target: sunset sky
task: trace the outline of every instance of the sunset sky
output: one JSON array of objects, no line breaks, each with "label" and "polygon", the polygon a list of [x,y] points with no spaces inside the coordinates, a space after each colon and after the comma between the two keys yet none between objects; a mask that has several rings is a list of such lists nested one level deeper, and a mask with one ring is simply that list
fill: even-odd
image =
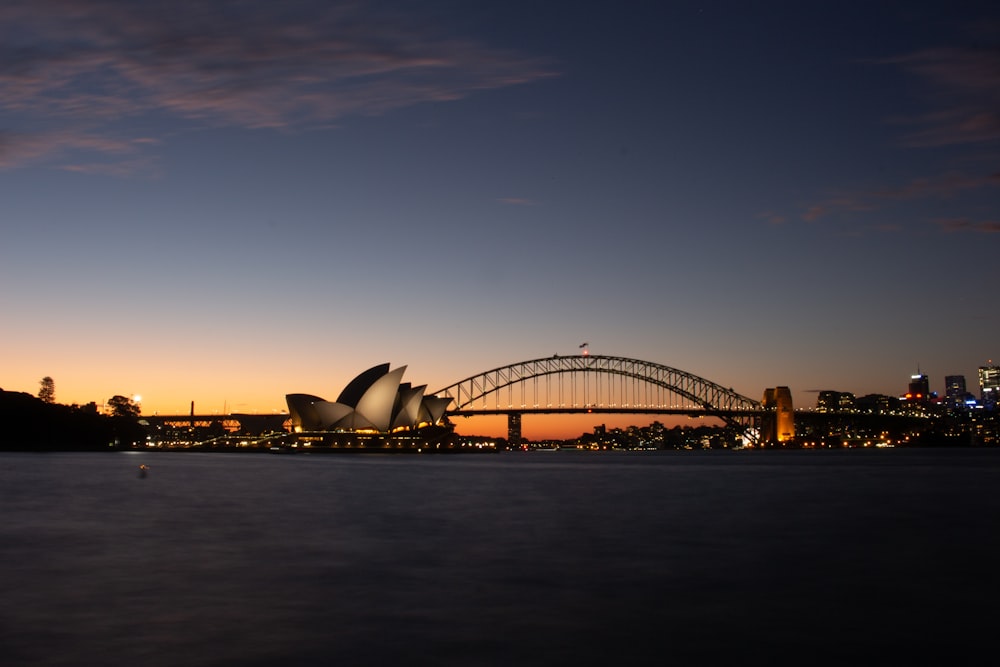
[{"label": "sunset sky", "polygon": [[[41,377],[54,377],[58,403],[102,402],[114,394],[142,394],[142,413],[241,412],[284,411],[286,392],[312,393],[333,400],[352,376],[381,362],[409,366],[404,379],[434,390],[493,367],[554,354],[575,354],[586,340],[592,353],[625,356],[681,368],[759,400],[765,386],[790,385],[798,408],[815,404],[815,389],[899,395],[918,366],[941,393],[945,375],[963,374],[976,394],[976,367],[1000,356],[997,268],[1000,257],[1000,9],[991,2],[469,2],[462,0],[311,2],[4,0],[0,16],[0,388],[37,394]],[[584,418],[566,424],[553,417],[525,418],[525,436],[576,435],[598,423],[646,423],[648,417]]]}]

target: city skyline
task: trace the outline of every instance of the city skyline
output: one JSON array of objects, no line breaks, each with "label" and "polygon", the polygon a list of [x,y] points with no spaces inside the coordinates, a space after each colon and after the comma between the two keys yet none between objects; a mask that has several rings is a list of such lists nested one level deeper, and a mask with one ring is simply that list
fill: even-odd
[{"label": "city skyline", "polygon": [[[453,0],[421,2],[172,3],[169,9],[118,0],[13,2],[0,7],[0,194],[3,198],[0,252],[0,389],[36,394],[42,377],[53,377],[59,403],[102,402],[111,396],[141,394],[144,413],[186,413],[189,405],[235,412],[280,411],[289,391],[326,395],[372,364],[391,360],[434,390],[492,368],[553,354],[572,355],[587,340],[593,353],[626,356],[683,369],[758,400],[766,387],[790,386],[796,407],[812,404],[818,390],[899,395],[918,368],[943,396],[945,375],[964,375],[972,392],[977,368],[999,357],[994,271],[1000,228],[1000,123],[996,81],[1000,10],[980,2],[852,3],[836,7],[735,3],[505,3],[474,8]],[[573,420],[550,428],[574,436],[593,427]],[[525,436],[550,429],[526,420]]]},{"label": "city skyline", "polygon": [[[534,414],[528,413],[521,416],[528,428],[524,432],[526,439],[561,440],[591,433],[596,428],[624,428],[647,427],[654,423],[664,424],[668,427],[687,425],[722,425],[722,420],[695,414],[690,415],[650,414],[645,418],[636,413],[624,411],[620,413]],[[970,381],[963,375],[946,375],[943,381],[944,389],[940,392],[934,389],[927,374],[921,372],[908,376],[908,389],[896,393],[870,394],[924,403],[933,402],[948,406],[952,400],[947,391],[960,378],[965,389],[961,397],[973,396],[981,407],[980,397],[985,401],[987,392],[996,391],[1000,368],[989,359],[987,366],[979,366],[976,378]],[[498,415],[452,416],[452,422],[458,426],[456,432],[462,435],[496,437],[507,437],[509,426],[507,414]],[[193,401],[188,410],[141,412],[143,416],[163,416],[184,417],[190,414],[201,416],[286,414],[290,420],[293,416],[287,408],[275,408],[269,411],[253,410],[231,410],[224,404],[221,409],[197,409]],[[830,395],[850,396],[852,402],[865,396],[849,390],[806,390],[803,395],[813,395],[813,402],[793,406],[795,410],[808,410],[829,411]],[[54,387],[54,378],[46,377],[38,383],[50,394]],[[922,385],[927,392],[923,397],[911,395],[916,383]],[[141,396],[130,396],[136,406],[141,410]],[[775,390],[770,388],[764,392],[764,402]],[[990,402],[985,407],[992,411],[995,406]],[[589,357],[589,350],[578,356]],[[492,405],[493,398],[486,403]],[[838,410],[842,405],[831,408]]]}]

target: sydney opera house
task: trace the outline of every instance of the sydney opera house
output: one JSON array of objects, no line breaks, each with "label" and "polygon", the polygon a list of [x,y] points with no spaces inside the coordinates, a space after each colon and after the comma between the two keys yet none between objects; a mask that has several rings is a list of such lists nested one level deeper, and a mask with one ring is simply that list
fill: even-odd
[{"label": "sydney opera house", "polygon": [[353,447],[427,446],[443,438],[452,431],[443,416],[452,399],[425,394],[426,385],[416,386],[401,381],[406,365],[390,371],[390,364],[384,363],[362,372],[346,386],[335,401],[329,401],[317,396],[306,394],[287,394],[286,399],[293,430],[319,446]]}]

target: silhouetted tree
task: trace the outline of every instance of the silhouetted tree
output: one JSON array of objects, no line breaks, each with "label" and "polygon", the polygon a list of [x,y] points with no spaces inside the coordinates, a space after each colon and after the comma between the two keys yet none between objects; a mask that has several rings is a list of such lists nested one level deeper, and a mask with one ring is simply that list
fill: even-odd
[{"label": "silhouetted tree", "polygon": [[44,376],[40,382],[40,388],[38,394],[38,398],[45,403],[51,404],[55,402],[55,387],[53,378],[49,376]]},{"label": "silhouetted tree", "polygon": [[140,406],[132,400],[124,396],[119,395],[115,395],[108,400],[108,405],[111,411],[111,416],[116,417],[129,417],[134,418],[138,417],[140,413]]},{"label": "silhouetted tree", "polygon": [[116,395],[108,400],[108,406],[111,410],[110,419],[114,435],[115,446],[125,448],[136,447],[146,440],[144,429],[139,421],[140,405],[128,397]]}]

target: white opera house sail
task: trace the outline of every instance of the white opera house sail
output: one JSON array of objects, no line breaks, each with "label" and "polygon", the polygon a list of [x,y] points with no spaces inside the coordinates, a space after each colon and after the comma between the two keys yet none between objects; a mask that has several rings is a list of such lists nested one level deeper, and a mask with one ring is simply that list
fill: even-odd
[{"label": "white opera house sail", "polygon": [[371,368],[356,376],[342,391],[335,402],[307,394],[287,394],[286,399],[294,432],[304,434],[346,434],[360,436],[356,438],[322,438],[328,444],[366,443],[376,446],[405,442],[422,433],[421,441],[432,435],[438,438],[452,431],[445,418],[445,412],[452,399],[425,394],[426,385],[415,386],[401,381],[406,365],[390,371],[390,363],[384,363]]}]

